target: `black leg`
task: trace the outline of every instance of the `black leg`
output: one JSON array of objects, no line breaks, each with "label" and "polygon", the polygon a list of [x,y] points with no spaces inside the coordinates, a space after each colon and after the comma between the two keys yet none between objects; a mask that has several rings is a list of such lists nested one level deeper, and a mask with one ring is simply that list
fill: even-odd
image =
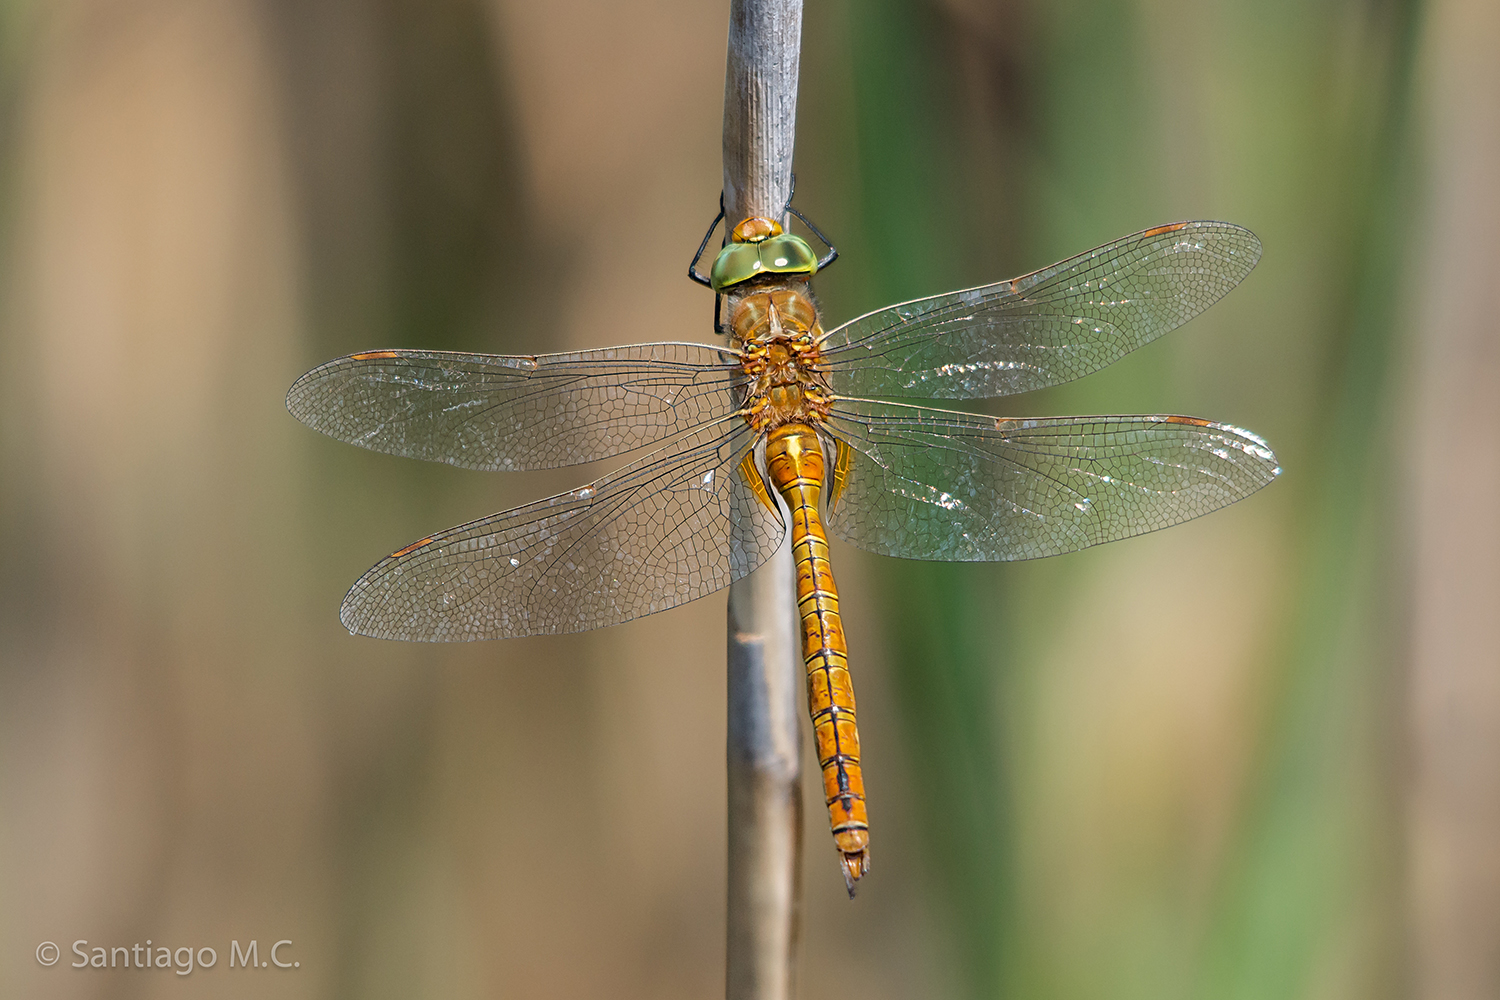
[{"label": "black leg", "polygon": [[795,173],[791,174],[790,195],[784,210],[801,221],[828,249],[828,253],[818,261],[818,269],[823,270],[838,258],[838,252],[825,235],[809,220],[791,205],[791,198],[794,197],[796,180]]},{"label": "black leg", "polygon": [[[723,196],[721,192],[719,211],[707,231],[695,255],[690,263],[688,274],[690,279],[707,287],[713,287],[710,278],[702,275],[697,271],[697,266],[709,241],[720,222],[724,217]],[[715,314],[716,330],[718,326],[718,307],[716,301]]]}]

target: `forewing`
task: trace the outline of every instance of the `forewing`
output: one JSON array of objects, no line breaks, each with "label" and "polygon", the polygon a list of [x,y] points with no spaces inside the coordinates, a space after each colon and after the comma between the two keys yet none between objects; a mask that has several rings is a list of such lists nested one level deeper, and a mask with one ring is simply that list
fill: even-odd
[{"label": "forewing", "polygon": [[754,442],[754,433],[737,417],[701,429],[590,486],[449,529],[410,545],[376,564],[355,583],[344,600],[340,617],[349,631],[382,638],[427,641],[454,641],[575,632],[620,623],[704,596],[750,573],[773,553],[785,533],[780,517],[761,505],[735,468]]},{"label": "forewing", "polygon": [[550,469],[597,460],[653,444],[733,411],[739,368],[728,353],[707,345],[663,343],[532,357],[403,350],[366,352],[331,361],[305,374],[292,386],[286,402],[292,414],[310,426],[340,440],[376,451],[484,470]]},{"label": "forewing", "polygon": [[1254,234],[1233,224],[1200,221],[1174,224],[1137,233],[1018,279],[896,304],[858,318],[832,331],[823,343],[832,389],[843,396],[969,399],[1013,394],[1062,383],[1101,369],[1208,308],[1242,280],[1259,260],[1261,246]]},{"label": "forewing", "polygon": [[870,551],[907,558],[955,561],[1019,560],[1059,554],[1177,524],[1233,503],[1269,483],[1280,471],[1272,451],[1257,435],[1234,427],[1181,416],[1105,416],[1010,420],[875,401],[843,400],[836,407],[826,427],[855,450],[843,491],[831,508],[827,524],[844,539]]}]

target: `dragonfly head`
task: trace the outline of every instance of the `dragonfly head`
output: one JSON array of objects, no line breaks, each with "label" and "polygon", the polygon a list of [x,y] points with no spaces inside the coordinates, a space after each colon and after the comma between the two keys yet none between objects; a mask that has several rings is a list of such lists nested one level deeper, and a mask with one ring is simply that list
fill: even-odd
[{"label": "dragonfly head", "polygon": [[784,230],[778,221],[763,217],[751,217],[742,221],[732,229],[729,240],[733,243],[760,243],[770,238],[782,235]]},{"label": "dragonfly head", "polygon": [[802,238],[786,232],[777,221],[761,217],[751,217],[742,221],[730,232],[730,241],[720,252],[715,260],[710,276],[713,289],[719,293],[765,274],[801,274],[810,277],[817,271],[817,255]]}]

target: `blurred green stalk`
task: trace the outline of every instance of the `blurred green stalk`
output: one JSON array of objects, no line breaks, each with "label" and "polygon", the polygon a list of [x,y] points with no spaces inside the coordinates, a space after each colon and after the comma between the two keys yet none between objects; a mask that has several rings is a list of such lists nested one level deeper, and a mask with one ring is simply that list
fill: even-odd
[{"label": "blurred green stalk", "polygon": [[1393,543],[1395,454],[1388,446],[1394,425],[1392,362],[1407,268],[1412,164],[1412,81],[1421,10],[1416,0],[1401,0],[1364,11],[1363,133],[1352,127],[1344,169],[1354,252],[1334,315],[1348,318],[1335,335],[1315,464],[1301,474],[1312,477],[1301,528],[1303,556],[1288,634],[1281,648],[1282,672],[1265,737],[1259,775],[1227,871],[1197,996],[1227,1000],[1309,996],[1353,935],[1363,935],[1378,967],[1352,972],[1352,987],[1364,996],[1403,996],[1399,954],[1394,923],[1394,876],[1379,858],[1393,854],[1394,802],[1380,800],[1396,762],[1380,757],[1398,715],[1389,709],[1397,674],[1397,594],[1389,588],[1398,556]]},{"label": "blurred green stalk", "polygon": [[[889,656],[919,808],[919,828],[947,916],[945,923],[970,996],[991,998],[1002,993],[1004,925],[1014,894],[1011,890],[1012,847],[1000,755],[998,680],[1006,652],[990,643],[1003,613],[999,593],[974,587],[976,567],[881,559],[880,583],[885,598]],[[924,4],[895,0],[864,3],[851,19],[863,227],[877,299],[882,303],[948,290],[961,272],[954,223],[966,207],[955,201],[951,179],[957,162],[952,122],[941,115],[954,104],[936,91],[952,74],[936,44],[932,12]],[[878,790],[872,795],[872,818],[880,823]],[[879,843],[872,845],[878,867]]]}]

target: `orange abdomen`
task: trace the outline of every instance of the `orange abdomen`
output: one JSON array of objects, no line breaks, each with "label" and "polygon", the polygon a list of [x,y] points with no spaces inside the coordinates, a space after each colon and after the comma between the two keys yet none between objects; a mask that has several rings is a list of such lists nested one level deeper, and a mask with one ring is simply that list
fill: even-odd
[{"label": "orange abdomen", "polygon": [[776,428],[767,439],[766,454],[768,476],[789,507],[809,699],[809,704],[832,829],[851,897],[855,881],[869,870],[868,828],[853,691],[837,594],[819,510],[819,498],[825,483],[825,461],[815,430],[807,424],[795,423]]}]

